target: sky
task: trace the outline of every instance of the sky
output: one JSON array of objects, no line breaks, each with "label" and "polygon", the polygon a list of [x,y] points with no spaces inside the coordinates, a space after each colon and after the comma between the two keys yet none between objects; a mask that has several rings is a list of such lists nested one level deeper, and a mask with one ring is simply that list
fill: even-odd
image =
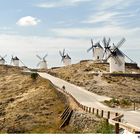
[{"label": "sky", "polygon": [[92,46],[90,41],[92,37],[94,42],[100,41],[101,45],[104,35],[106,38],[111,37],[111,44],[119,42],[121,38],[125,37],[126,41],[120,49],[121,50],[137,63],[140,65],[140,0],[0,0],[0,55],[3,56],[7,54],[6,60],[9,65],[10,59],[12,55],[16,55],[29,67],[35,68],[39,60],[36,56],[36,54],[42,57],[47,54],[48,67],[62,66],[61,59],[59,54],[59,50],[63,50],[65,48],[67,53],[69,54],[72,59],[72,63],[76,63],[84,59],[92,59],[92,52],[87,53],[87,49]]}]

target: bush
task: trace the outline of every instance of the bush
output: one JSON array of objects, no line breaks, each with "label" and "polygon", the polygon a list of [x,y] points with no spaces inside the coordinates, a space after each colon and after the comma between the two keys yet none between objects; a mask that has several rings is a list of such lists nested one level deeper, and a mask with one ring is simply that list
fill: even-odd
[{"label": "bush", "polygon": [[122,103],[119,103],[123,106],[127,106],[131,105],[131,102],[130,101],[126,99],[122,99],[120,102]]},{"label": "bush", "polygon": [[106,134],[110,134],[114,133],[114,129],[113,125],[108,124],[105,119],[104,121],[103,119],[103,122],[102,120],[96,130],[96,133]]},{"label": "bush", "polygon": [[35,81],[38,77],[39,76],[38,73],[31,73],[31,78]]}]

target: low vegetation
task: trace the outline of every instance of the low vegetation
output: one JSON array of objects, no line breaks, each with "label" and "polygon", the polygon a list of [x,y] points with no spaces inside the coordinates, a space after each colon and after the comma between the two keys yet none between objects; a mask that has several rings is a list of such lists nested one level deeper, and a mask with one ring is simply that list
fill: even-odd
[{"label": "low vegetation", "polygon": [[[106,96],[119,100],[119,106],[123,108],[124,107],[132,108],[131,104],[134,103],[131,101],[138,99],[140,99],[140,77],[129,77],[108,75],[102,75],[102,73],[110,71],[109,70],[109,66],[108,64],[94,63],[91,61],[85,61],[65,67],[58,68],[49,70],[49,73],[53,75],[61,78],[67,81],[84,88],[87,90],[97,94]],[[140,69],[138,68],[132,67],[128,66],[130,67],[126,67],[126,73],[140,73]],[[118,106],[111,102],[110,105],[111,106],[119,107]],[[137,104],[137,107],[140,108],[140,104]],[[123,74],[121,73],[116,73],[119,74]]]},{"label": "low vegetation", "polygon": [[132,105],[132,104],[131,100],[125,99],[116,99],[114,98],[108,101],[106,100],[103,102],[110,107],[114,108],[115,107],[124,107],[122,108],[127,107],[128,107]]},{"label": "low vegetation", "polygon": [[[100,126],[101,119],[94,116],[91,124],[91,118],[81,118],[81,113],[78,117],[78,119],[71,119],[75,122],[73,123],[78,122],[76,127],[74,128],[72,124],[62,129],[59,128],[61,123],[60,116],[64,110],[66,103],[66,98],[63,94],[59,92],[54,89],[49,81],[42,78],[37,74],[35,72],[34,74],[22,73],[20,68],[7,66],[0,66],[0,133],[30,133],[57,133],[98,133],[101,128],[96,131],[97,126]],[[106,127],[105,125],[105,129],[109,129]],[[79,128],[80,125],[80,130]]]}]

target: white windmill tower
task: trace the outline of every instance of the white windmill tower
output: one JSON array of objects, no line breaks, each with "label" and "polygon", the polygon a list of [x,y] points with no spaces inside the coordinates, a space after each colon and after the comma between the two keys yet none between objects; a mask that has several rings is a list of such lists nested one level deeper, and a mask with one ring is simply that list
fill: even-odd
[{"label": "white windmill tower", "polygon": [[123,38],[117,43],[119,44],[115,45],[113,43],[113,49],[110,49],[109,47],[110,54],[107,58],[107,61],[109,58],[110,68],[110,73],[115,72],[125,72],[125,56],[123,52],[119,50],[119,46],[120,48],[125,41],[125,38]]},{"label": "white windmill tower", "polygon": [[71,57],[67,54],[65,54],[65,49],[63,49],[63,52],[59,51],[59,53],[62,58],[61,60],[65,66],[71,65]]},{"label": "white windmill tower", "polygon": [[14,56],[12,56],[10,64],[14,66],[20,67],[19,66],[20,61],[21,62],[23,66],[27,67],[26,66],[17,56],[12,57]]},{"label": "white windmill tower", "polygon": [[19,66],[19,58],[17,56],[13,57],[12,55],[11,62],[10,64],[14,66]]},{"label": "white windmill tower", "polygon": [[7,55],[4,56],[4,57],[0,56],[0,65],[4,65],[6,61],[5,62],[5,58]]},{"label": "white windmill tower", "polygon": [[94,60],[102,60],[103,54],[103,48],[98,41],[95,45],[93,45],[93,41],[91,38],[91,42],[92,46],[87,50],[88,53],[91,49],[93,53],[93,56]]},{"label": "white windmill tower", "polygon": [[36,55],[37,57],[40,61],[37,65],[37,67],[39,67],[41,69],[47,69],[47,62],[45,58],[49,55],[46,54],[42,59],[39,55]]}]

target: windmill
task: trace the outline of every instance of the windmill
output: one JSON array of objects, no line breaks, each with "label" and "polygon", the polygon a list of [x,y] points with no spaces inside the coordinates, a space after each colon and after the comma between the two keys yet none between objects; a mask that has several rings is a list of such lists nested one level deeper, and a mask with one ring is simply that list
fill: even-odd
[{"label": "windmill", "polygon": [[5,58],[7,55],[3,56],[4,57],[0,56],[0,64],[3,65],[4,65],[6,61],[5,62]]},{"label": "windmill", "polygon": [[106,59],[110,54],[110,47],[111,49],[110,43],[111,39],[109,37],[108,41],[104,36],[102,43],[103,42],[104,47],[104,51],[102,59],[104,60],[102,61],[106,60]]},{"label": "windmill", "polygon": [[65,54],[65,49],[63,49],[63,52],[59,51],[60,56],[62,57],[61,62],[64,62],[62,63],[66,66],[71,64],[71,59],[69,55],[67,54]]},{"label": "windmill", "polygon": [[91,49],[93,53],[94,60],[102,60],[103,54],[103,48],[100,44],[99,42],[95,43],[95,44],[94,46],[93,41],[91,38],[91,42],[92,46],[87,50],[88,53]]},{"label": "windmill", "polygon": [[26,66],[17,56],[13,56],[13,54],[11,60],[10,65],[11,65],[19,67],[19,62],[21,62],[23,66],[27,67]]},{"label": "windmill", "polygon": [[41,69],[47,69],[47,62],[45,58],[49,55],[46,54],[45,56],[41,58],[39,55],[36,55],[36,57],[41,61],[37,64],[37,68],[38,67]]},{"label": "windmill", "polygon": [[113,72],[121,72],[119,71],[124,72],[125,72],[125,56],[123,52],[118,49],[123,45],[124,41],[125,43],[125,38],[122,38],[117,44],[116,46],[113,42],[113,48],[111,49],[110,45],[108,49],[108,50],[110,53],[106,59],[107,60],[109,60],[110,66],[110,70],[111,74]]}]

